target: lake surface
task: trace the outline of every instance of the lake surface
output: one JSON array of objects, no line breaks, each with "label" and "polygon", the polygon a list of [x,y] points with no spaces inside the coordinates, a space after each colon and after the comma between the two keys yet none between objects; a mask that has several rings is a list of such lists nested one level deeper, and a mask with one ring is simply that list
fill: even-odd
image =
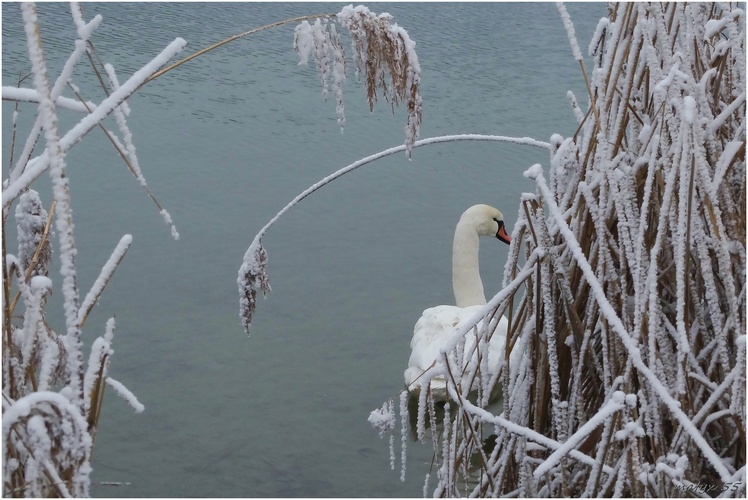
[{"label": "lake surface", "polygon": [[[196,59],[148,84],[129,100],[131,128],[143,172],[158,200],[171,214],[182,238],[175,242],[154,206],[97,129],[68,154],[81,288],[84,294],[123,234],[133,234],[133,246],[87,322],[84,333],[87,344],[103,333],[107,318],[117,316],[111,375],[132,390],[147,409],[139,415],[109,390],[94,449],[92,495],[126,497],[295,497],[420,497],[431,460],[431,444],[409,443],[406,481],[389,468],[389,447],[368,424],[367,415],[402,388],[413,325],[425,307],[453,302],[450,271],[452,232],[461,212],[475,202],[500,207],[511,229],[522,193],[535,190],[522,173],[534,163],[549,164],[547,151],[502,143],[451,143],[418,148],[409,162],[403,153],[375,162],[327,186],[290,211],[264,238],[273,293],[259,303],[251,338],[245,336],[238,316],[237,271],[253,235],[298,193],[321,178],[361,158],[402,143],[405,118],[401,109],[393,115],[383,97],[370,114],[363,89],[350,72],[345,91],[347,121],[343,135],[336,123],[334,98],[324,103],[315,66],[300,66],[292,47],[293,24],[244,38]],[[553,132],[570,136],[577,127],[565,93],[572,89],[584,107],[587,101],[583,79],[554,3],[370,4],[375,12],[389,12],[415,41],[422,70],[423,119],[421,138],[466,132],[526,137],[547,141]],[[179,35],[190,43],[184,56],[234,34],[297,15],[338,12],[343,4],[245,3],[84,3],[84,17],[104,16],[92,40],[101,56],[115,66],[121,83]],[[38,5],[45,52],[52,75],[58,73],[72,48],[75,33],[67,4]],[[18,4],[2,3],[2,85],[14,85],[29,68]],[[488,295],[498,290],[508,249],[493,240],[481,246],[482,273]],[[568,5],[583,54],[605,5],[585,3]],[[73,78],[88,100],[100,101],[101,95],[83,63]],[[3,168],[7,170],[13,105],[3,101]],[[48,309],[52,326],[63,331],[59,288]],[[31,105],[21,106],[19,134],[24,135],[35,112]],[[48,179],[35,185],[49,203]],[[66,128],[81,118],[68,112],[62,124]],[[101,482],[124,482],[124,487],[105,486]]]}]

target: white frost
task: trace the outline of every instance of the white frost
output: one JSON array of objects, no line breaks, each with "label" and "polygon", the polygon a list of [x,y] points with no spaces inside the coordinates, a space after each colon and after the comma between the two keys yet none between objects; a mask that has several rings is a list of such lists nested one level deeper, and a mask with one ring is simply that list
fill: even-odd
[{"label": "white frost", "polygon": [[110,385],[117,393],[120,397],[126,401],[135,411],[137,413],[143,412],[145,408],[143,404],[139,402],[135,395],[120,382],[110,377],[106,377],[106,383]]},{"label": "white frost", "polygon": [[98,277],[92,286],[90,290],[81,304],[80,308],[78,322],[82,321],[84,315],[87,314],[101,294],[104,288],[111,279],[119,263],[124,257],[132,242],[132,236],[128,234],[123,236],[105,264],[102,268]]},{"label": "white frost", "polygon": [[583,61],[583,57],[576,38],[574,27],[565,5],[561,2],[557,2],[557,7],[565,28],[574,57],[578,61]]},{"label": "white frost", "polygon": [[380,437],[382,437],[387,433],[391,432],[395,427],[396,422],[394,404],[392,400],[388,400],[379,408],[372,411],[367,419],[373,427],[379,432]]}]

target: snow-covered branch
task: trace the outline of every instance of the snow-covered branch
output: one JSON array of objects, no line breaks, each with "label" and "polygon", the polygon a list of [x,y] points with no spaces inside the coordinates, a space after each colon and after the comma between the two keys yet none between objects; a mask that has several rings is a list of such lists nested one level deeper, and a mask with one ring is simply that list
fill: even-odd
[{"label": "snow-covered branch", "polygon": [[[75,126],[59,139],[59,150],[64,154],[87,134],[92,128],[96,126],[144,83],[146,79],[154,73],[177,53],[183,49],[186,43],[183,39],[177,38],[171,43],[156,57],[130,77],[126,82],[113,92]],[[27,166],[14,182],[3,189],[3,208],[9,206],[23,190],[27,189],[31,183],[50,167],[50,151],[46,150],[43,154],[28,162]]]},{"label": "snow-covered branch", "polygon": [[99,275],[81,304],[78,320],[82,326],[86,318],[106,286],[111,279],[115,271],[132,243],[132,237],[130,234],[123,236],[115,249],[103,267]]},{"label": "snow-covered branch", "polygon": [[[400,145],[379,152],[359,160],[327,176],[311,186],[298,195],[278,212],[255,236],[243,258],[243,262],[239,270],[237,281],[240,297],[240,317],[246,333],[250,333],[252,319],[256,305],[257,292],[261,291],[265,294],[270,291],[269,278],[266,271],[267,254],[262,244],[262,238],[272,225],[291,208],[310,195],[339,177],[382,158],[407,150],[408,145]],[[521,138],[502,136],[471,134],[441,136],[419,140],[413,144],[413,148],[446,142],[467,141],[482,141],[505,142],[521,145],[526,145],[549,149],[551,144],[526,137]]]},{"label": "snow-covered branch", "polygon": [[[35,89],[2,86],[2,100],[34,103],[38,103],[42,100],[39,94]],[[91,108],[95,108],[95,104],[91,102],[85,104],[73,99],[63,96],[59,96],[54,100],[57,107],[81,113],[88,113],[87,105]]]}]

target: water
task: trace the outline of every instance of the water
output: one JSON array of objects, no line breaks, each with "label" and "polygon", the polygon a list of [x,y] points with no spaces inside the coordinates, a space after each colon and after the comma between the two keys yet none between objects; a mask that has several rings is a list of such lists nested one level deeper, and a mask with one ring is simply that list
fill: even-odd
[{"label": "water", "polygon": [[[293,25],[261,32],[207,54],[148,84],[128,101],[133,111],[129,121],[148,184],[175,221],[182,238],[174,242],[154,207],[97,129],[68,154],[81,288],[87,289],[121,236],[131,232],[135,243],[85,326],[86,342],[103,333],[106,319],[114,315],[117,322],[111,375],[129,387],[147,407],[139,416],[109,391],[96,440],[92,493],[96,496],[158,497],[243,496],[420,496],[431,458],[431,446],[409,443],[407,481],[389,469],[389,449],[366,421],[369,412],[401,390],[413,325],[425,307],[452,302],[450,265],[452,232],[461,212],[473,203],[489,203],[503,210],[510,229],[516,219],[520,194],[534,189],[521,173],[535,162],[549,163],[546,151],[499,143],[451,143],[417,149],[409,163],[403,155],[388,157],[340,179],[292,209],[264,238],[273,292],[259,305],[251,339],[244,336],[238,316],[237,271],[253,235],[288,201],[318,179],[365,156],[403,142],[403,110],[392,113],[383,98],[370,114],[362,87],[349,77],[345,91],[347,122],[342,136],[336,123],[333,100],[323,103],[315,68],[299,66],[291,48]],[[586,104],[584,83],[554,4],[400,4],[373,4],[372,10],[390,12],[415,40],[423,72],[423,137],[455,133],[487,133],[549,140],[551,133],[572,134],[576,127],[565,93],[570,89]],[[84,3],[86,19],[99,12],[105,18],[94,39],[97,50],[117,68],[121,82],[178,35],[189,41],[188,54],[244,30],[298,15],[338,11],[342,4]],[[71,48],[74,32],[66,4],[40,4],[39,9],[45,49],[52,72],[58,72]],[[18,75],[28,70],[18,4],[2,4],[3,85],[15,85]],[[487,293],[497,292],[507,252],[504,246],[488,240],[481,245],[482,269]],[[605,6],[584,3],[568,5],[583,53]],[[12,105],[3,101],[3,162],[8,163]],[[101,99],[82,64],[74,79],[90,99]],[[50,322],[62,331],[59,292],[50,306]],[[22,132],[27,130],[33,107],[22,106]],[[130,483],[122,488],[99,485],[107,480]],[[42,179],[36,188],[48,193],[48,181]]]}]

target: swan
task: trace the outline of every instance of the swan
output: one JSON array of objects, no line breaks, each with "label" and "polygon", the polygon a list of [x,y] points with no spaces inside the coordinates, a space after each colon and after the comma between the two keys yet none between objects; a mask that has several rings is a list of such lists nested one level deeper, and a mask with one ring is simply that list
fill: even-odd
[{"label": "swan", "polygon": [[[456,227],[453,241],[452,280],[456,305],[442,305],[426,309],[415,325],[410,346],[412,350],[404,377],[407,388],[413,395],[419,395],[422,383],[421,375],[434,364],[442,349],[454,336],[461,324],[472,318],[487,303],[479,270],[479,236],[493,236],[507,244],[511,244],[511,237],[507,234],[502,213],[496,208],[483,204],[478,204],[467,209],[462,215]],[[495,374],[503,358],[508,322],[506,318],[502,316],[489,342],[488,351],[488,364],[491,376]],[[438,375],[431,379],[430,387],[433,396],[438,400],[447,400],[445,375]],[[467,334],[464,352],[470,354],[475,342],[475,335]],[[510,364],[515,365],[519,350],[515,349],[510,358]]]}]

